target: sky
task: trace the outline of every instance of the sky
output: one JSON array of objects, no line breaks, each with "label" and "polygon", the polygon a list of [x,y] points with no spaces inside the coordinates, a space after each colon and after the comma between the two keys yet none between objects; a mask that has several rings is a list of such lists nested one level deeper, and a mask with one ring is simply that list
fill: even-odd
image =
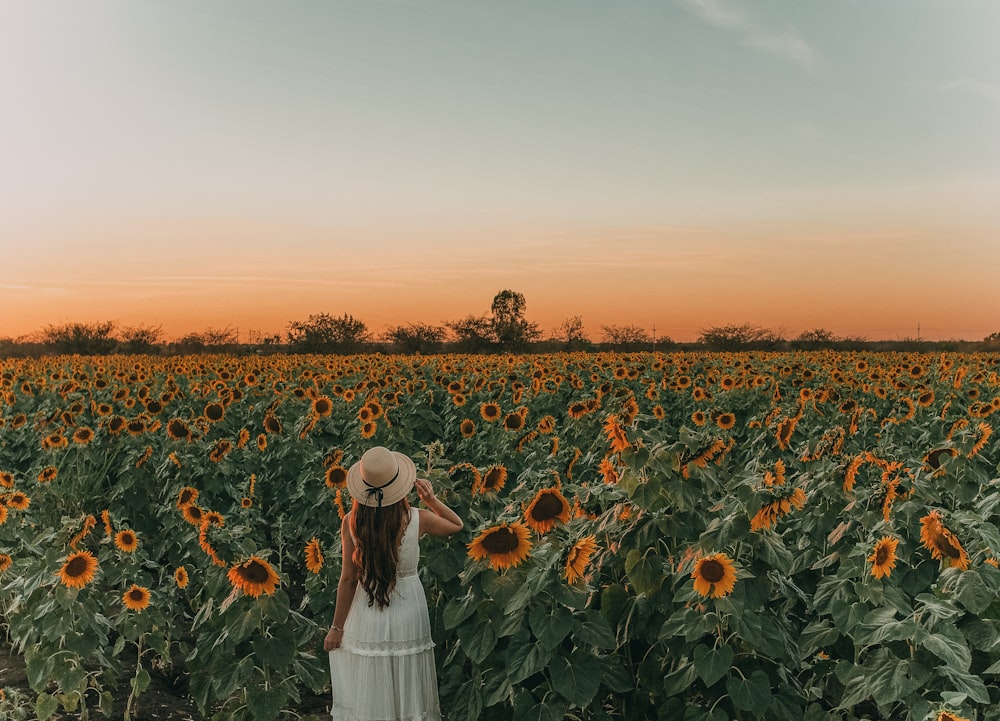
[{"label": "sky", "polygon": [[1000,4],[990,0],[844,0],[837,2],[702,0],[447,0],[267,1],[0,0],[0,337],[21,337],[55,324],[112,320],[123,326],[159,326],[167,340],[207,329],[237,328],[242,338],[278,334],[312,314],[353,315],[375,332],[410,322],[438,323],[488,313],[494,294],[508,288],[525,294],[526,316],[547,333],[574,315],[596,341],[605,325],[634,325],[673,340],[691,341],[708,327],[746,322],[794,335],[813,328],[872,339],[980,339],[1000,328]]}]

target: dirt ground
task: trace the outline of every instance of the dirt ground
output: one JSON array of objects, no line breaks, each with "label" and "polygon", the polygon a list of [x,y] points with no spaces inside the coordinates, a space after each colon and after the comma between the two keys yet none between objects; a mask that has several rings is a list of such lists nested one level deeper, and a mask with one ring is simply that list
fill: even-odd
[{"label": "dirt ground", "polygon": [[[186,678],[166,675],[152,668],[150,685],[139,698],[138,712],[133,721],[203,721],[196,705],[187,693]],[[29,687],[23,660],[8,644],[0,642],[0,687],[24,692],[34,699],[36,695]],[[314,695],[307,691],[295,713],[303,720],[328,718],[328,700],[326,696]],[[117,695],[111,714],[107,716],[92,708],[91,719],[123,719],[124,707],[128,692],[127,687]],[[77,715],[63,715],[66,719]]]}]

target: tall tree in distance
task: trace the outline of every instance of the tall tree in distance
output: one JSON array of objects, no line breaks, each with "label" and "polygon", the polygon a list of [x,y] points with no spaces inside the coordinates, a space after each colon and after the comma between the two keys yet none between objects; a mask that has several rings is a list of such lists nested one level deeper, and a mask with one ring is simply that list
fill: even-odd
[{"label": "tall tree in distance", "polygon": [[541,331],[536,324],[526,320],[524,316],[526,305],[524,294],[508,289],[500,290],[494,297],[491,308],[492,316],[492,325],[495,336],[501,350],[506,351],[514,351],[523,349],[530,342],[537,339],[541,335]]}]

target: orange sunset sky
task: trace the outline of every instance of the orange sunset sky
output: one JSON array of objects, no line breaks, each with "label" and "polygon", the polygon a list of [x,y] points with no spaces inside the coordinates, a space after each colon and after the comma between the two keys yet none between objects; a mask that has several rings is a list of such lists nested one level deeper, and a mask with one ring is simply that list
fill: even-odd
[{"label": "orange sunset sky", "polygon": [[488,312],[494,293],[508,287],[526,295],[528,316],[547,333],[569,316],[580,315],[590,337],[600,341],[602,324],[631,324],[686,342],[710,325],[749,322],[794,335],[815,327],[882,340],[919,337],[979,340],[1000,327],[1000,6],[991,3],[803,4],[790,0],[762,5],[720,0],[605,3],[301,2],[292,7],[262,2],[80,3],[44,0],[13,5],[0,32],[0,79],[7,107],[0,124],[0,337],[20,337],[61,322],[114,320],[123,325],[160,325],[167,339],[212,327],[273,336],[312,313],[353,314],[374,331],[413,321],[436,323]]}]

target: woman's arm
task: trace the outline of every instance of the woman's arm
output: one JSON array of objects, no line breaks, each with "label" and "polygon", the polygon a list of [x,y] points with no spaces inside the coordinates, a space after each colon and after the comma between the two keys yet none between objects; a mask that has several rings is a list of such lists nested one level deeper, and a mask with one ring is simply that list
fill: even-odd
[{"label": "woman's arm", "polygon": [[462,519],[451,509],[438,499],[434,493],[429,480],[419,478],[414,482],[419,497],[427,507],[427,511],[421,511],[419,515],[419,534],[428,534],[436,536],[449,536],[461,530],[464,526]]},{"label": "woman's arm", "polygon": [[350,528],[350,514],[346,514],[341,526],[342,546],[342,568],[337,593],[333,623],[324,640],[324,651],[330,651],[340,647],[343,636],[343,628],[354,599],[360,575],[360,570],[353,561],[354,543]]}]

